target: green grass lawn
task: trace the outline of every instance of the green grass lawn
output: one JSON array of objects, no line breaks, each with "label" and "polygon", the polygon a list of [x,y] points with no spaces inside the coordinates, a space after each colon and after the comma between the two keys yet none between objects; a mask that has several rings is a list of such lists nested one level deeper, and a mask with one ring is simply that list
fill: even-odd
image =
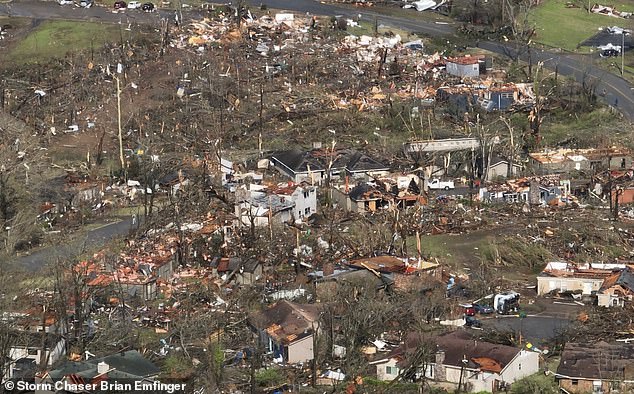
[{"label": "green grass lawn", "polygon": [[[634,23],[630,20],[589,13],[583,8],[566,8],[567,0],[547,0],[539,6],[535,8],[531,15],[531,22],[536,25],[537,33],[535,41],[550,46],[575,51],[580,43],[597,33],[600,27],[613,26],[633,27]],[[598,2],[601,4],[614,6],[621,11],[634,11],[634,2],[627,0],[618,3],[604,2]]]},{"label": "green grass lawn", "polygon": [[11,50],[7,58],[12,61],[23,63],[28,62],[42,61],[56,57],[63,57],[69,52],[88,49],[92,46],[96,49],[108,42],[119,42],[121,35],[125,41],[130,36],[130,32],[125,30],[123,26],[88,22],[66,21],[45,21],[40,24]]}]

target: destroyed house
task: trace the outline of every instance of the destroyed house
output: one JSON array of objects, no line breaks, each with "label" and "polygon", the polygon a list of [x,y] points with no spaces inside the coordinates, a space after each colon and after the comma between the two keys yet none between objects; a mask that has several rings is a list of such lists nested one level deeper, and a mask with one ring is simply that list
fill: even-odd
[{"label": "destroyed house", "polygon": [[249,285],[254,283],[263,275],[263,267],[260,261],[255,258],[251,258],[243,259],[239,257],[215,257],[211,263],[213,273],[219,276],[226,282],[233,282],[240,285]]},{"label": "destroyed house", "polygon": [[377,275],[369,270],[349,269],[339,269],[335,270],[332,264],[325,264],[323,271],[316,271],[308,274],[309,277],[312,278],[316,295],[318,298],[336,294],[339,287],[346,283],[358,285],[362,285],[368,288],[374,288],[378,292],[388,289],[394,282],[388,276],[383,274]]},{"label": "destroyed house", "polygon": [[158,295],[158,291],[159,281],[167,282],[172,279],[173,271],[173,257],[170,250],[159,250],[159,251],[140,253],[135,256],[123,256],[120,264],[113,267],[109,266],[105,267],[96,264],[92,264],[98,268],[92,268],[85,272],[87,279],[87,286],[99,289],[106,290],[113,282],[119,286],[131,297],[138,297],[144,300],[154,300]]},{"label": "destroyed house", "polygon": [[37,366],[43,365],[49,368],[66,354],[66,341],[61,335],[50,333],[39,333],[20,331],[9,331],[8,335],[10,339],[9,362],[8,368],[9,378],[28,377],[30,373],[34,373]]},{"label": "destroyed house", "polygon": [[317,212],[317,188],[304,183],[300,184],[289,182],[288,184],[284,184],[269,188],[270,192],[294,204],[292,214],[295,221],[300,221],[311,216]]},{"label": "destroyed house", "polygon": [[611,169],[619,169],[623,170],[632,168],[632,154],[628,150],[619,148],[605,148],[601,149],[560,149],[529,153],[529,164],[535,173],[540,174],[557,173],[561,173],[573,171],[589,171],[596,172]]},{"label": "destroyed house", "polygon": [[601,288],[605,279],[612,275],[614,270],[621,270],[625,265],[612,264],[608,265],[602,264],[579,265],[567,262],[550,262],[537,277],[537,295],[544,295],[553,292],[569,292],[580,293],[586,295],[596,294]]},{"label": "destroyed house", "polygon": [[339,206],[348,211],[354,212],[365,213],[374,212],[378,210],[390,210],[396,208],[404,208],[421,204],[426,204],[426,198],[420,194],[421,190],[416,182],[417,176],[400,176],[395,178],[379,177],[370,182],[363,182],[351,187],[347,178],[344,184],[336,185],[332,192],[332,198]]},{"label": "destroyed house", "polygon": [[290,364],[307,362],[314,359],[313,340],[313,335],[317,329],[321,311],[320,304],[298,304],[285,300],[281,300],[261,312],[249,316],[249,325],[254,328],[268,352],[272,353],[277,361]]},{"label": "destroyed house", "polygon": [[448,111],[455,116],[461,116],[477,107],[484,109],[488,112],[493,111],[505,111],[517,106],[532,106],[534,102],[534,96],[530,84],[506,84],[498,86],[490,84],[483,84],[448,86],[438,88],[436,92],[436,97],[439,101],[448,103]]},{"label": "destroyed house", "polygon": [[462,56],[464,57],[449,58],[446,62],[446,70],[448,74],[463,78],[467,77],[472,78],[478,77],[482,71],[484,73],[484,56]]},{"label": "destroyed house", "polygon": [[[539,353],[487,342],[472,336],[466,330],[456,330],[438,336],[431,341],[430,357],[418,366],[414,366],[408,375],[419,378],[424,374],[428,380],[440,382],[454,386],[461,384],[463,389],[468,392],[494,392],[507,389],[513,382],[537,372],[539,368]],[[377,377],[382,380],[392,380],[408,369],[412,362],[411,358],[416,354],[422,340],[414,334],[410,334],[402,345],[382,358],[371,363],[377,367]]]},{"label": "destroyed house", "polygon": [[[360,152],[349,149],[336,150],[322,149],[316,149],[307,152],[294,149],[273,154],[270,159],[271,164],[280,172],[288,176],[297,183],[306,182],[311,185],[320,184],[328,177],[335,179],[348,175],[355,177],[371,174],[387,172],[389,168],[376,160]],[[326,174],[329,168],[331,173]]]},{"label": "destroyed house", "polygon": [[293,209],[296,205],[293,201],[283,197],[261,191],[247,191],[247,196],[239,199],[235,206],[235,215],[239,218],[241,223],[245,225],[266,226],[270,223],[284,223],[293,220]]},{"label": "destroyed house", "polygon": [[597,343],[584,343],[570,342],[565,345],[555,376],[562,392],[573,394],[582,393],[605,393],[614,392],[625,393],[634,391],[634,344],[626,343],[609,343],[601,341]]},{"label": "destroyed house", "polygon": [[415,259],[403,258],[386,255],[381,256],[362,258],[351,260],[346,264],[351,268],[360,270],[364,269],[369,271],[387,283],[392,284],[397,289],[405,289],[409,290],[416,289],[420,290],[428,284],[428,279],[432,277],[438,277],[441,273],[439,264]]},{"label": "destroyed house", "polygon": [[626,301],[632,301],[634,294],[634,274],[628,265],[625,269],[613,273],[604,280],[601,287],[598,292],[597,297],[599,306],[609,307],[618,306],[623,307]]},{"label": "destroyed house", "polygon": [[[355,186],[346,195],[345,193],[339,198],[335,199],[344,201],[339,201],[344,208],[349,211],[362,213],[369,212],[374,212],[380,210],[389,210],[393,208],[394,202],[393,196],[378,186],[367,183],[362,183]],[[334,191],[333,198],[335,193]]]}]

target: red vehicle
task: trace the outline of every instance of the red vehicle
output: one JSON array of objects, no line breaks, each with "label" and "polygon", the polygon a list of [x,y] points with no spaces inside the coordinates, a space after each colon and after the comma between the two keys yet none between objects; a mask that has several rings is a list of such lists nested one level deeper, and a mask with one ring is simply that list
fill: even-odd
[{"label": "red vehicle", "polygon": [[466,307],[464,312],[466,316],[468,316],[472,317],[476,315],[476,309],[472,306],[468,307]]}]

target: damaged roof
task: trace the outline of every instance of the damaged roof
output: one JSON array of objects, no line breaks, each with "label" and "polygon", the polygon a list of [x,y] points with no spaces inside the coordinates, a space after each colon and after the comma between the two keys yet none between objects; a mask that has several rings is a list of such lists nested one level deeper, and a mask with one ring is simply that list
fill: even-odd
[{"label": "damaged roof", "polygon": [[629,291],[634,291],[634,273],[632,273],[631,268],[627,267],[619,272],[614,273],[605,279],[600,290],[602,291],[610,288],[614,286],[620,286]]},{"label": "damaged roof", "polygon": [[285,300],[281,300],[262,312],[250,316],[249,321],[251,325],[258,329],[266,331],[268,335],[280,342],[285,343],[290,343],[294,341],[305,337],[313,332],[313,325],[319,318],[322,307],[318,304],[298,304]]},{"label": "damaged roof", "polygon": [[566,344],[562,354],[560,363],[557,369],[557,374],[562,377],[596,379],[632,379],[634,376],[634,344],[624,343],[612,344],[602,341],[597,343],[582,343],[570,342]]},{"label": "damaged roof", "polygon": [[437,350],[444,352],[444,364],[461,367],[463,366],[463,359],[469,360],[467,368],[477,368],[485,371],[496,372],[501,372],[517,355],[521,350],[514,347],[486,342],[472,337],[467,331],[461,330],[457,330],[438,336],[436,339]]},{"label": "damaged roof", "polygon": [[251,258],[243,259],[239,257],[215,257],[211,264],[212,268],[216,268],[219,273],[228,272],[232,272],[239,269],[243,269],[246,272],[253,273],[261,263],[257,259]]},{"label": "damaged roof", "polygon": [[349,262],[348,265],[358,269],[371,269],[379,272],[398,273],[409,273],[415,271],[415,268],[405,263],[403,259],[397,257],[384,255],[386,256],[380,256],[356,259]]}]

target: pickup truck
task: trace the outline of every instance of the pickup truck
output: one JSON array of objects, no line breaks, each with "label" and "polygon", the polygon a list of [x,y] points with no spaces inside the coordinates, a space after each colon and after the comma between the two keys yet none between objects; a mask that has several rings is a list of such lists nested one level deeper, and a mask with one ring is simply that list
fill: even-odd
[{"label": "pickup truck", "polygon": [[441,181],[438,179],[433,179],[428,182],[428,188],[434,190],[439,190],[441,189],[448,190],[456,188],[453,181]]}]

